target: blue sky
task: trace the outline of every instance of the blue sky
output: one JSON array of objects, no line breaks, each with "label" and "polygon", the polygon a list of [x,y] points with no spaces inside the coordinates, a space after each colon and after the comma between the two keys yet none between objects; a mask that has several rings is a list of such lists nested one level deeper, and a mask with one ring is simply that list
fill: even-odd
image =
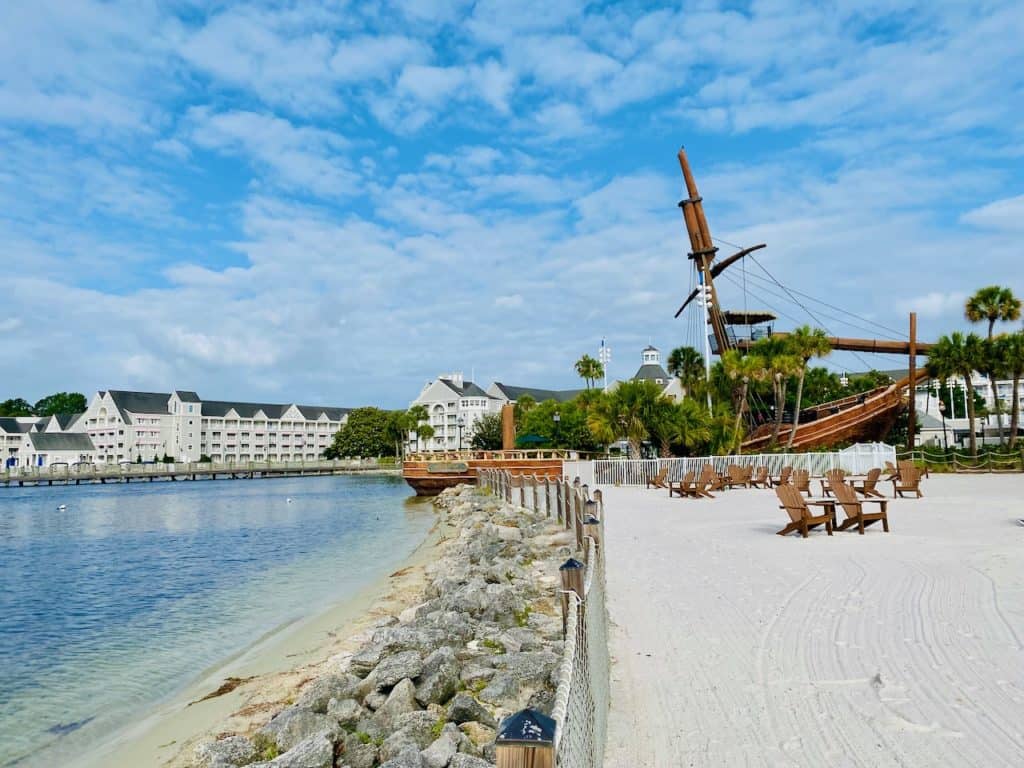
[{"label": "blue sky", "polygon": [[[962,299],[977,286],[998,281],[1024,294],[1024,45],[1024,10],[1018,2],[694,2],[678,5],[529,2],[217,3],[60,1],[4,5],[0,12],[0,249],[5,287],[0,332],[4,396],[38,397],[57,389],[192,388],[205,397],[403,406],[440,371],[461,369],[481,380],[551,387],[575,386],[572,362],[607,337],[613,350],[612,376],[629,376],[648,340],[665,349],[695,341],[695,323],[671,317],[690,286],[687,240],[676,204],[683,190],[674,153],[686,144],[714,235],[731,244],[769,243],[758,261],[786,285],[899,331],[916,308],[924,338],[962,326]],[[724,305],[783,308],[763,272],[751,263],[744,296],[741,273],[721,286]],[[834,334],[867,335],[824,314],[807,304]],[[863,361],[835,355],[834,368],[863,369]],[[885,369],[899,360],[867,360]]]}]

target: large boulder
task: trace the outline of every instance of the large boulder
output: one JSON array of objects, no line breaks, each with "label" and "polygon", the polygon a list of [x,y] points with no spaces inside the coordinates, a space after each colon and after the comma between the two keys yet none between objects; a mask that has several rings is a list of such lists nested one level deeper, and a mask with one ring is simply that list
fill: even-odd
[{"label": "large boulder", "polygon": [[345,737],[343,745],[343,756],[339,763],[347,768],[372,768],[377,764],[378,748],[365,734],[352,733]]},{"label": "large boulder", "polygon": [[465,692],[460,692],[452,699],[447,711],[447,718],[450,722],[458,724],[473,721],[479,722],[491,727],[496,727],[497,723],[487,708],[471,695]]},{"label": "large boulder", "polygon": [[315,679],[303,689],[296,703],[297,707],[308,709],[321,714],[326,713],[328,704],[331,699],[344,699],[350,697],[359,684],[359,679],[353,675],[329,674]]},{"label": "large boulder", "polygon": [[505,670],[496,674],[479,694],[480,699],[493,705],[504,707],[508,709],[514,709],[520,693],[520,681],[514,676]]},{"label": "large boulder", "polygon": [[339,700],[334,698],[329,701],[326,714],[333,719],[343,728],[353,726],[363,717],[367,714],[361,705],[355,699],[349,698]]},{"label": "large boulder", "polygon": [[423,768],[424,764],[420,751],[411,745],[407,745],[381,765],[381,768]]},{"label": "large boulder", "polygon": [[225,765],[243,765],[252,760],[256,752],[255,746],[251,740],[243,736],[234,735],[211,742],[204,742],[198,745],[194,752],[193,764],[198,768],[214,768]]},{"label": "large boulder", "polygon": [[258,731],[259,735],[272,741],[282,752],[286,752],[304,740],[314,735],[325,733],[333,737],[338,731],[337,722],[329,716],[296,707],[290,707],[277,714],[268,724]]},{"label": "large boulder", "polygon": [[419,677],[423,668],[423,662],[420,652],[415,650],[408,650],[383,658],[367,679],[372,680],[374,687],[379,690],[384,689],[389,689],[400,681],[407,678],[411,679]]},{"label": "large boulder", "polygon": [[441,735],[425,749],[421,753],[426,768],[446,768],[452,757],[458,752],[458,742],[454,739],[450,733],[442,731]]},{"label": "large boulder", "polygon": [[386,654],[391,654],[403,651],[415,650],[423,654],[428,654],[445,643],[447,639],[444,632],[436,627],[424,626],[418,624],[405,626],[400,625],[379,630],[373,634],[373,644],[383,646]]},{"label": "large boulder", "polygon": [[493,764],[484,759],[461,753],[455,755],[449,764],[449,768],[493,768]]},{"label": "large boulder", "polygon": [[420,683],[416,688],[415,696],[417,701],[425,706],[431,703],[444,703],[453,696],[457,688],[460,669],[453,650],[449,647],[445,646],[436,650],[424,661]]},{"label": "large boulder", "polygon": [[478,722],[468,722],[459,725],[460,731],[467,736],[468,740],[479,749],[493,743],[496,737],[496,730],[486,726]]},{"label": "large boulder", "polygon": [[368,644],[362,648],[355,654],[351,658],[349,662],[349,669],[357,676],[362,678],[369,674],[380,662],[384,655],[385,649],[383,644]]},{"label": "large boulder", "polygon": [[420,711],[409,713],[398,718],[393,724],[397,729],[383,740],[380,750],[380,759],[386,761],[397,755],[409,745],[415,746],[417,752],[426,748],[436,739],[438,720],[432,713]]},{"label": "large boulder", "polygon": [[379,707],[372,718],[385,730],[391,730],[395,721],[403,715],[420,710],[415,695],[416,691],[412,681],[407,678],[400,681],[391,691],[383,705]]},{"label": "large boulder", "polygon": [[507,672],[520,682],[537,685],[548,683],[552,677],[552,673],[557,669],[560,661],[559,657],[551,651],[533,651],[529,652],[509,653],[493,658],[494,666]]},{"label": "large boulder", "polygon": [[334,748],[332,739],[327,733],[320,733],[309,737],[301,741],[283,754],[268,762],[253,764],[250,768],[334,768]]}]

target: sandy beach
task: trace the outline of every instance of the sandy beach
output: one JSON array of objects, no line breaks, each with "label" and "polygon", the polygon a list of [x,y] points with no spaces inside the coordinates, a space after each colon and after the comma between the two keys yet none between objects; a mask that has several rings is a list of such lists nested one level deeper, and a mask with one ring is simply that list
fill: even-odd
[{"label": "sandy beach", "polygon": [[812,532],[811,539],[774,536],[788,519],[770,490],[728,490],[712,500],[669,499],[665,491],[605,487],[608,602],[611,621],[612,695],[606,764],[610,768],[689,766],[1018,766],[1024,764],[1024,555],[1024,478],[1020,475],[933,476],[922,485],[926,498],[890,501],[891,534],[875,526],[865,534]]},{"label": "sandy beach", "polygon": [[[210,670],[206,670],[195,683],[154,710],[148,717],[117,735],[116,739],[102,748],[93,751],[67,768],[138,768],[142,766],[188,767],[195,744],[221,733],[246,733],[264,724],[272,714],[292,702],[300,685],[347,658],[371,633],[382,619],[395,615],[416,601],[424,589],[424,567],[437,557],[447,533],[436,525],[425,540],[407,559],[397,571],[322,612],[274,631],[239,655]],[[228,693],[203,700],[230,678],[249,679]]]}]

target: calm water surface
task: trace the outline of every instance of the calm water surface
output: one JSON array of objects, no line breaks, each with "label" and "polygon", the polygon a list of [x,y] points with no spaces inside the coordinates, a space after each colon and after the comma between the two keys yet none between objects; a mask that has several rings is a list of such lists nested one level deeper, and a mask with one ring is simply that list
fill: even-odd
[{"label": "calm water surface", "polygon": [[397,477],[332,477],[12,489],[0,489],[0,766],[50,766],[63,764],[62,756],[81,754],[119,728],[140,718],[156,702],[174,694],[208,668],[247,647],[280,625],[318,612],[392,571],[424,538],[434,519],[429,506],[411,501],[409,488]]}]

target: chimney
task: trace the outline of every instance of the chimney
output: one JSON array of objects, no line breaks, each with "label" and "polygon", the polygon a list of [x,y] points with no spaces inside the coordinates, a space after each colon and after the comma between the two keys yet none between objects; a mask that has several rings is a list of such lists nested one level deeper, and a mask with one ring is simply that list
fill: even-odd
[{"label": "chimney", "polygon": [[463,385],[463,374],[460,370],[459,372],[453,372],[451,375],[451,380],[453,384],[457,387],[461,388]]}]

